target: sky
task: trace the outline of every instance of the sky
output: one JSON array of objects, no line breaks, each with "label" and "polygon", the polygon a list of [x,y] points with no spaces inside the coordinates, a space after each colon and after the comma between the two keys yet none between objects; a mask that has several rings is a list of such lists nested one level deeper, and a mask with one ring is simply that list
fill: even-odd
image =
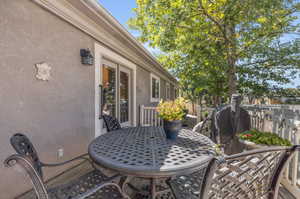
[{"label": "sky", "polygon": [[103,7],[107,10],[124,26],[135,36],[139,33],[136,32],[128,29],[127,22],[130,18],[135,16],[133,11],[132,9],[136,7],[136,0],[98,0]]},{"label": "sky", "polygon": [[[135,15],[132,9],[136,7],[136,0],[98,0],[98,2],[116,18],[132,35],[137,36],[138,36],[138,32],[129,29],[127,23],[128,20]],[[295,87],[299,85],[300,85],[300,77],[297,77],[292,83],[292,84],[285,85],[285,87]],[[146,44],[144,44],[144,45],[149,51],[153,53],[159,51],[150,47]],[[282,39],[284,41],[289,40],[291,36],[287,36]]]}]

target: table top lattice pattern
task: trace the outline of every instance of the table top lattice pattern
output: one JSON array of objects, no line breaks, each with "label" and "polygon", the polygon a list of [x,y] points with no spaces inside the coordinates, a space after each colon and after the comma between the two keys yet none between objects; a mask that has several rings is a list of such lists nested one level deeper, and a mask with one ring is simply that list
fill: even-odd
[{"label": "table top lattice pattern", "polygon": [[183,129],[180,132],[176,141],[173,141],[166,139],[163,128],[159,127],[133,127],[118,130],[102,135],[95,139],[89,146],[89,153],[92,159],[98,163],[109,168],[119,171],[140,176],[170,176],[176,173],[178,176],[178,172],[188,172],[188,170],[198,169],[202,164],[206,163],[214,152],[214,143],[208,138],[198,133]]}]

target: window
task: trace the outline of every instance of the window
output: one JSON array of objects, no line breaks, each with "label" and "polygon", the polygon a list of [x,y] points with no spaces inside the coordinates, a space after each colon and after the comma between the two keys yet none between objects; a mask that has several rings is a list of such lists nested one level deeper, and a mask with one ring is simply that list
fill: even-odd
[{"label": "window", "polygon": [[150,79],[151,77],[151,81],[150,83],[151,87],[150,91],[151,89],[151,100],[149,101],[154,102],[158,102],[160,99],[160,81],[159,77],[155,76],[157,75],[151,74]]},{"label": "window", "polygon": [[171,98],[171,92],[170,83],[166,83],[166,96],[165,96],[167,100],[170,100]]},{"label": "window", "polygon": [[102,110],[104,114],[107,114],[112,116],[117,117],[116,112],[117,101],[117,97],[116,86],[117,86],[116,81],[116,68],[108,66],[109,65],[103,65],[103,73],[102,77],[103,81],[103,99],[102,106],[103,106]]}]

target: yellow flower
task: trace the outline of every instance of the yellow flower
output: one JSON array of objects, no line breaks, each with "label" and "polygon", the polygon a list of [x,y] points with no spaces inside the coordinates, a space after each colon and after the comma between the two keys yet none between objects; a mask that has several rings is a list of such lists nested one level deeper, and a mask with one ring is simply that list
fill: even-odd
[{"label": "yellow flower", "polygon": [[178,98],[173,101],[165,101],[161,100],[156,110],[158,111],[160,117],[163,119],[171,121],[176,120],[182,120],[184,115],[185,115],[184,109],[186,109],[186,100],[183,98]]}]

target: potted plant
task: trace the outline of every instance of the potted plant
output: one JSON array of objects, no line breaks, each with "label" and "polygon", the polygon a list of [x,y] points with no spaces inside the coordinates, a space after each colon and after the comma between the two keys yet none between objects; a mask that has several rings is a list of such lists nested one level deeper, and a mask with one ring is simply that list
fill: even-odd
[{"label": "potted plant", "polygon": [[246,145],[246,148],[249,149],[256,149],[268,146],[290,146],[292,145],[290,141],[286,139],[284,139],[278,136],[277,134],[268,132],[261,132],[255,129],[250,129],[252,130],[246,131],[238,135],[240,142],[241,142]]},{"label": "potted plant", "polygon": [[186,111],[186,104],[184,99],[182,98],[178,98],[173,101],[160,101],[160,102],[157,108],[157,112],[159,113],[159,117],[163,119],[163,127],[165,132],[168,139],[174,140],[177,138],[178,134],[182,127],[182,121],[184,117],[186,114],[185,109]]}]

